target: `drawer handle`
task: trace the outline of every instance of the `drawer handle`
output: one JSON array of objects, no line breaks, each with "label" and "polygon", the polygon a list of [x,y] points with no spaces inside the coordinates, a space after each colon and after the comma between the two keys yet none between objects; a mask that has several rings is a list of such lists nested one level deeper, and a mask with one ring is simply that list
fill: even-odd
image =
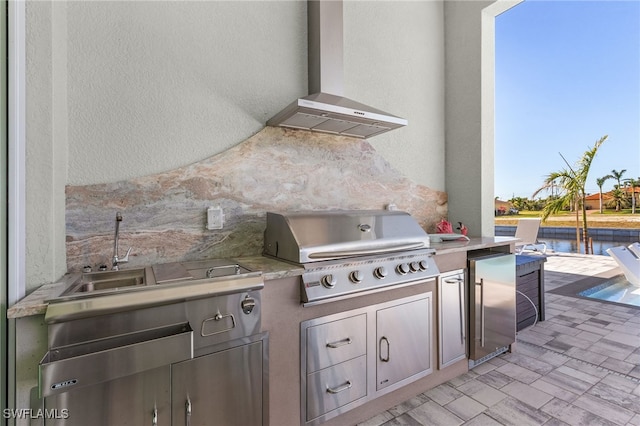
[{"label": "drawer handle", "polygon": [[347,337],[348,338],[339,341],[328,343],[327,342],[326,347],[331,348],[336,348],[347,345],[351,344],[352,342],[351,338]]},{"label": "drawer handle", "polygon": [[336,394],[346,390],[352,387],[352,383],[349,381],[346,382],[346,383],[336,388],[333,388],[327,387],[327,392],[332,394]]},{"label": "drawer handle", "polygon": [[457,284],[463,282],[464,280],[463,278],[457,277],[459,278],[454,278],[444,279],[445,283],[452,284]]}]

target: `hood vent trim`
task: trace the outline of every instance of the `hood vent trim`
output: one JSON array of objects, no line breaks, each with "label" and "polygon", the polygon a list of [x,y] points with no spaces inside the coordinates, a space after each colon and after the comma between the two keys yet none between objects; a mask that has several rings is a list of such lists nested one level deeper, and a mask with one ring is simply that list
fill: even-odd
[{"label": "hood vent trim", "polygon": [[309,92],[313,94],[296,100],[267,122],[269,126],[293,128],[361,138],[368,138],[408,125],[407,120],[341,96],[343,84],[343,42],[342,38],[343,16],[343,1],[329,0],[308,0],[309,60]]}]

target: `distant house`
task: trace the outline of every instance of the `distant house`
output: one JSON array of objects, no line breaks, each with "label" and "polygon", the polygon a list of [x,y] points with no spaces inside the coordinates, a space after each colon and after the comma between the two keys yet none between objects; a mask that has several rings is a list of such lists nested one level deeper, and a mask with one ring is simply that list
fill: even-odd
[{"label": "distant house", "polygon": [[[594,194],[590,195],[585,198],[585,204],[587,207],[587,209],[599,210],[599,193]],[[610,202],[614,200],[612,193],[614,191],[610,191],[602,194],[603,198],[603,207],[606,209]],[[621,191],[625,192],[627,197],[631,196],[631,187],[623,187]],[[640,186],[633,189],[637,200],[640,198]]]},{"label": "distant house", "polygon": [[[599,210],[600,206],[600,193],[596,193],[590,195],[585,198],[585,203],[587,211],[591,209],[594,210]],[[613,196],[609,193],[602,193],[603,207],[604,209],[609,201],[613,200]]]},{"label": "distant house", "polygon": [[494,206],[495,214],[496,216],[501,215],[510,214],[511,209],[513,208],[511,203],[506,201],[498,200],[500,199],[495,199],[495,208]]}]

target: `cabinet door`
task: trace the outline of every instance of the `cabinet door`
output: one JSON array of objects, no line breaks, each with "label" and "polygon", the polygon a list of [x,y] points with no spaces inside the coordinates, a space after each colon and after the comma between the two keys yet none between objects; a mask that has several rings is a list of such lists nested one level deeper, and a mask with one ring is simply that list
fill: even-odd
[{"label": "cabinet door", "polygon": [[431,309],[432,303],[430,294],[424,298],[378,310],[376,314],[377,336],[377,354],[376,389],[380,390],[422,372],[431,369]]},{"label": "cabinet door", "polygon": [[465,277],[464,270],[460,270],[453,272],[444,274],[439,278],[438,285],[439,334],[439,368],[443,368],[458,361],[466,358],[466,323],[465,312],[466,308],[465,299]]},{"label": "cabinet door", "polygon": [[263,385],[263,374],[262,370],[263,350],[262,340],[172,365],[172,425],[205,426],[221,425],[230,426],[262,425],[263,401],[262,397]]},{"label": "cabinet door", "polygon": [[125,426],[154,425],[161,426],[170,426],[170,366],[161,367],[113,380],[80,388],[66,392],[53,395],[45,398],[45,409],[50,410],[58,418],[49,418],[45,420],[46,425],[85,426],[89,425],[104,426],[120,425]]}]

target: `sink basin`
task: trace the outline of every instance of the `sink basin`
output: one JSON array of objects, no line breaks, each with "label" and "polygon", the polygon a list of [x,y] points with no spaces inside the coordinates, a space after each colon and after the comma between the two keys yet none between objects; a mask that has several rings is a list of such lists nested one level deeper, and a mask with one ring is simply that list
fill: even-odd
[{"label": "sink basin", "polygon": [[120,289],[147,285],[147,278],[145,269],[132,269],[128,270],[83,273],[79,279],[64,292],[60,296],[67,296],[71,295],[104,291],[116,291]]}]

